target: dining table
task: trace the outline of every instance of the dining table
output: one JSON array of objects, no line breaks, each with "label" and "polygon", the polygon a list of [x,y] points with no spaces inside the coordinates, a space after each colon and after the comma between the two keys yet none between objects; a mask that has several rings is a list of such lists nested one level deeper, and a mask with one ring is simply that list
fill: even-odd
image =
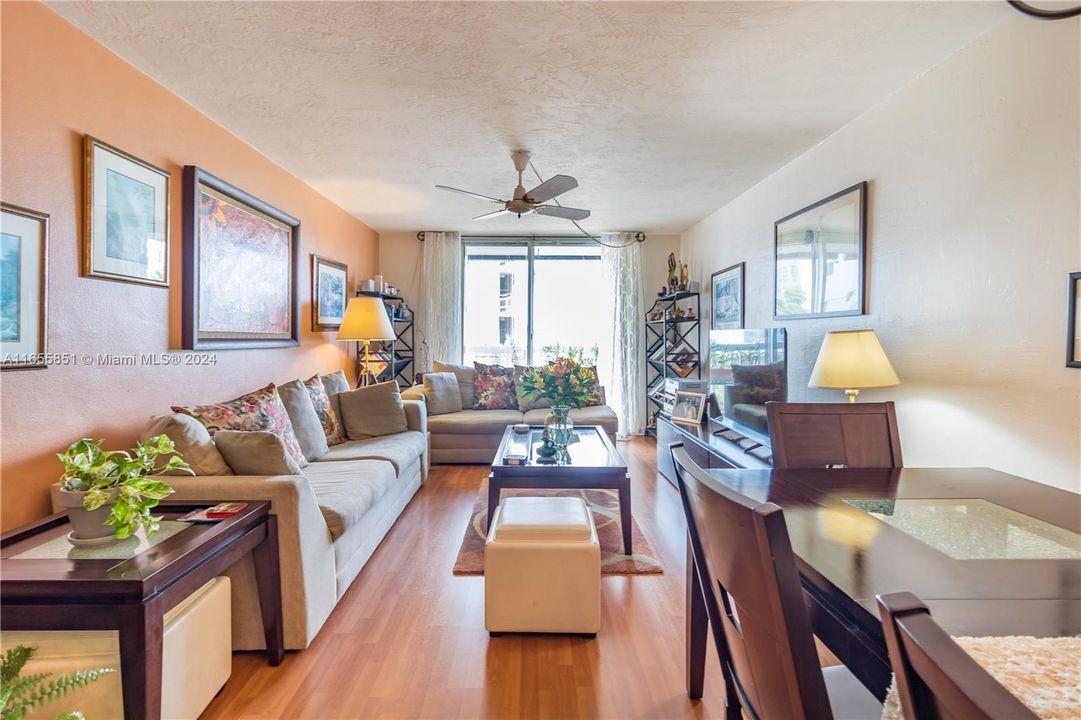
[{"label": "dining table", "polygon": [[[759,470],[715,469],[707,472],[727,487],[755,501],[773,503],[782,508],[814,634],[880,700],[885,697],[893,675],[876,602],[878,594],[911,591],[927,605],[934,620],[953,637],[1009,636],[1060,637],[1081,635],[1081,495],[988,468],[815,468]],[[687,608],[687,682],[690,696],[701,697],[709,625],[697,570],[688,559]]]}]

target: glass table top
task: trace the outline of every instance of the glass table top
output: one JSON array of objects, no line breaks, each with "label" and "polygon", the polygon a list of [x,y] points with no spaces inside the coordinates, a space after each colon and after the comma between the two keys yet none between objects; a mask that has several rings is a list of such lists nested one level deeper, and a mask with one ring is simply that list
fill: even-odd
[{"label": "glass table top", "polygon": [[544,462],[536,451],[542,444],[543,428],[532,428],[528,434],[510,434],[504,456],[516,455],[525,456],[525,467],[557,466],[600,467],[615,467],[623,465],[622,458],[612,453],[595,427],[574,428],[574,436],[567,448],[567,455],[563,460],[555,462]]},{"label": "glass table top", "polygon": [[983,499],[935,499],[901,498],[897,499],[845,499],[847,504],[895,528],[954,559],[965,560],[1009,559],[1081,559],[1081,535]]},{"label": "glass table top", "polygon": [[71,526],[64,526],[65,533],[43,533],[38,542],[10,558],[14,560],[129,560],[185,530],[190,527],[190,523],[164,519],[160,524],[159,532],[149,539],[141,528],[132,537],[100,546],[82,547],[75,547],[68,541],[66,531]]}]

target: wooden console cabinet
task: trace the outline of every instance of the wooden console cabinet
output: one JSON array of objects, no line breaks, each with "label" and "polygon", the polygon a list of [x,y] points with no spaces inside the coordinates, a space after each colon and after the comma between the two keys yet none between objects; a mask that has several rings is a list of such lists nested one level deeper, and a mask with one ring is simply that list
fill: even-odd
[{"label": "wooden console cabinet", "polygon": [[657,469],[664,477],[674,484],[675,474],[669,447],[672,443],[682,443],[693,461],[703,468],[738,469],[771,469],[768,459],[768,450],[749,441],[744,442],[745,448],[736,442],[713,433],[718,430],[727,430],[721,425],[712,421],[704,425],[693,426],[676,423],[661,415],[657,420],[656,428],[657,446]]}]

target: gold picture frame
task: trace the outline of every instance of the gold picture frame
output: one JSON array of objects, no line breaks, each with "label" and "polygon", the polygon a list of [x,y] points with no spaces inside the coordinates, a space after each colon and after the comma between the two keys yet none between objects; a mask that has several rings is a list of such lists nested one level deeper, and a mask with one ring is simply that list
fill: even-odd
[{"label": "gold picture frame", "polygon": [[680,390],[675,392],[671,414],[671,420],[676,423],[696,426],[701,424],[707,398],[706,394]]},{"label": "gold picture frame", "polygon": [[87,277],[163,287],[169,287],[171,242],[170,193],[170,173],[89,135],[84,135],[84,200],[81,275]]}]

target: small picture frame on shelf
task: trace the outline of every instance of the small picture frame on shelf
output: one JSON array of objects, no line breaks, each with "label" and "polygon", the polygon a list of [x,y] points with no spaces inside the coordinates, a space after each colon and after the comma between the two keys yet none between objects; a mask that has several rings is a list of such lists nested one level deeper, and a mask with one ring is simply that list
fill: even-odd
[{"label": "small picture frame on shelf", "polygon": [[688,425],[700,425],[703,417],[707,394],[679,390],[675,392],[673,406],[671,412],[671,420],[676,423]]}]

